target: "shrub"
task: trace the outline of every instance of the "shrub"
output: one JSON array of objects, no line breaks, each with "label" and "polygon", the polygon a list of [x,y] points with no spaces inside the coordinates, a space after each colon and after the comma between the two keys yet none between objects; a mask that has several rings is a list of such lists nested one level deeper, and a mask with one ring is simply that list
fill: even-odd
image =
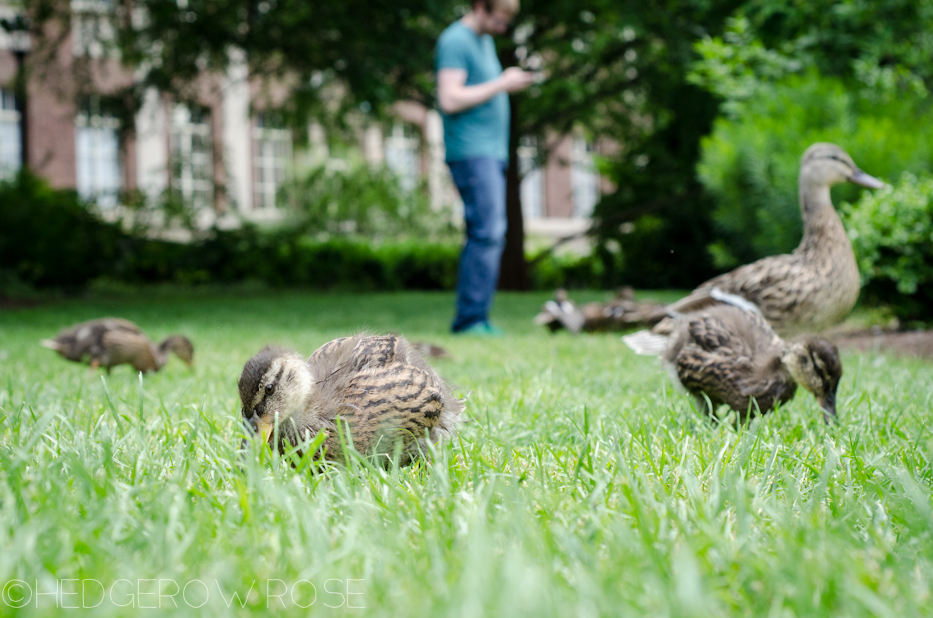
[{"label": "shrub", "polygon": [[107,271],[114,263],[119,261],[127,249],[127,239],[118,227],[104,222],[90,213],[74,191],[54,190],[36,176],[24,171],[9,181],[0,182],[0,266],[7,278],[14,278],[30,286],[43,287],[72,287],[79,286]]},{"label": "shrub", "polygon": [[844,221],[858,261],[866,297],[870,300],[881,300],[891,304],[900,317],[911,319],[930,319],[933,315],[933,191],[933,176],[927,175],[921,178],[904,172],[897,184],[863,196],[855,205],[845,204],[843,208]]},{"label": "shrub", "polygon": [[276,201],[294,216],[293,224],[321,239],[336,237],[352,237],[380,240],[391,238],[449,238],[456,232],[448,212],[432,210],[426,192],[417,188],[410,191],[403,190],[396,175],[386,168],[373,168],[368,165],[357,165],[346,171],[329,170],[321,166],[288,181],[280,191]]},{"label": "shrub", "polygon": [[[263,229],[247,224],[235,230],[211,230],[202,238],[188,245],[151,239],[100,220],[88,210],[73,191],[52,189],[40,179],[24,173],[0,186],[0,290],[11,294],[24,287],[79,289],[95,281],[107,288],[127,284],[175,283],[184,285],[225,284],[254,281],[273,287],[298,286],[320,289],[381,290],[452,290],[456,284],[460,246],[460,241],[413,238],[379,242],[351,236],[321,238],[303,226]],[[539,264],[532,275],[539,287],[592,287],[602,283],[601,263],[591,257],[551,257]]]}]

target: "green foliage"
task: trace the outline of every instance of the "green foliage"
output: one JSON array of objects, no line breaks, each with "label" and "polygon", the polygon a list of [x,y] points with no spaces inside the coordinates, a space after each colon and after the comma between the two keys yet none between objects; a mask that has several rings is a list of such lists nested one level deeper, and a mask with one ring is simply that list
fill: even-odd
[{"label": "green foliage", "polygon": [[[808,146],[817,141],[834,142],[846,149],[858,165],[868,173],[884,179],[896,178],[905,170],[917,173],[933,170],[933,116],[928,101],[905,97],[882,103],[862,97],[848,89],[844,82],[812,73],[793,75],[773,85],[760,83],[753,96],[735,106],[736,116],[717,119],[713,134],[703,140],[703,155],[697,170],[700,178],[717,203],[713,216],[722,240],[709,246],[718,267],[726,268],[767,255],[789,252],[799,243],[802,228],[797,191],[799,159]],[[862,189],[847,183],[834,189],[836,201],[857,199]]]},{"label": "green foliage", "polygon": [[295,215],[294,225],[320,238],[339,236],[380,240],[389,238],[452,239],[457,233],[448,211],[433,211],[426,192],[419,187],[411,191],[404,191],[395,175],[386,168],[374,169],[367,165],[358,165],[345,172],[328,170],[324,167],[317,167],[303,175],[287,181],[280,191],[277,202]]},{"label": "green foliage", "polygon": [[24,171],[10,180],[0,182],[0,271],[28,285],[76,287],[106,271],[111,264],[121,259],[125,250],[125,237],[118,227],[101,221],[90,213],[74,191],[54,190],[36,176]]},{"label": "green foliage", "polygon": [[[719,108],[715,96],[688,81],[688,75],[697,56],[693,45],[702,35],[720,33],[726,17],[738,8],[741,2],[693,2],[629,3],[619,8],[624,35],[627,26],[637,41],[632,67],[638,78],[621,95],[629,122],[615,122],[607,133],[624,146],[619,156],[606,161],[601,171],[619,187],[615,193],[604,197],[595,209],[597,243],[612,285],[626,284],[654,287],[664,286],[691,287],[716,272],[705,247],[716,238],[710,219],[711,201],[704,195],[694,170],[700,155],[700,139],[709,133]],[[622,247],[620,251],[607,250],[609,245]]]},{"label": "green foliage", "polygon": [[854,205],[846,204],[843,209],[845,224],[858,260],[862,281],[870,298],[883,300],[891,304],[902,317],[926,319],[933,318],[933,195],[933,176],[927,174],[920,178],[910,173],[904,173],[896,184],[865,195]]},{"label": "green foliage", "polygon": [[265,231],[252,226],[244,226],[238,230],[226,231],[217,230],[204,240],[188,245],[151,241],[140,242],[139,248],[117,273],[119,279],[133,283],[150,283],[168,281],[186,284],[255,281],[274,287],[302,286],[319,289],[388,290],[415,289],[452,289],[456,280],[459,248],[456,244],[407,241],[380,243],[338,238],[320,241],[294,230]]},{"label": "green foliage", "polygon": [[706,37],[696,43],[695,48],[700,57],[688,75],[688,81],[716,94],[723,102],[722,111],[732,116],[741,114],[740,103],[756,95],[772,83],[801,70],[803,63],[798,57],[801,52],[788,45],[780,51],[769,49],[754,37],[755,34],[746,18],[728,18],[726,30],[721,37]]},{"label": "green foliage", "polygon": [[926,92],[933,86],[933,67],[929,61],[933,51],[933,39],[929,35],[933,26],[933,2],[929,0],[887,0],[880,2],[869,0],[816,0],[805,2],[790,2],[786,0],[747,0],[739,11],[750,21],[757,38],[769,49],[793,48],[823,74],[847,78],[856,78],[871,89],[889,85],[893,92],[903,91]]},{"label": "green foliage", "polygon": [[533,289],[546,290],[553,290],[560,287],[571,289],[600,289],[606,287],[604,283],[605,277],[604,261],[595,253],[584,255],[578,255],[571,253],[564,254],[551,254],[533,263],[531,273]]},{"label": "green foliage", "polygon": [[72,191],[58,191],[25,172],[12,181],[0,183],[0,262],[3,266],[2,282],[11,279],[35,287],[79,288],[98,278],[137,284],[167,282],[187,284],[226,283],[253,280],[272,286],[306,286],[315,288],[388,289],[451,289],[456,281],[459,245],[450,241],[429,241],[425,238],[376,243],[358,239],[336,238],[321,241],[299,229],[264,230],[249,224],[235,230],[212,230],[191,244],[164,242],[129,233],[94,216]]}]

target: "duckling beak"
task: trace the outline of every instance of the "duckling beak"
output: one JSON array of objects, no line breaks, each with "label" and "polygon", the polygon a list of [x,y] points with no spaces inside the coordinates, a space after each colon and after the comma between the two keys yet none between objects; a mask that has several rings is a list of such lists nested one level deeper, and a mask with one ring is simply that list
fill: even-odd
[{"label": "duckling beak", "polygon": [[824,412],[823,413],[824,422],[828,424],[831,422],[838,422],[836,407],[836,396],[835,392],[830,392],[818,398],[818,402]]},{"label": "duckling beak", "polygon": [[257,414],[253,414],[253,416],[249,419],[247,423],[252,432],[257,435],[261,433],[263,437],[263,442],[268,443],[269,439],[273,432],[274,428],[273,424],[267,422],[261,419]]},{"label": "duckling beak", "polygon": [[879,179],[865,173],[858,169],[849,179],[849,181],[864,187],[875,189],[879,189],[884,187],[885,183]]}]

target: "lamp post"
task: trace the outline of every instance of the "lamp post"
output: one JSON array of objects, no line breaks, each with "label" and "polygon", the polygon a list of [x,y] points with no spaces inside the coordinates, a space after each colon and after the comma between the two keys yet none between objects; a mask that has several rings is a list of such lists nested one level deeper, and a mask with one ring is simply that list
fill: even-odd
[{"label": "lamp post", "polygon": [[28,154],[28,81],[25,60],[31,46],[30,28],[28,19],[21,15],[17,15],[14,19],[0,19],[0,26],[9,35],[11,42],[11,49],[16,62],[16,74],[14,90],[14,95],[20,118],[21,161],[21,168],[25,170],[28,166],[29,159]]}]

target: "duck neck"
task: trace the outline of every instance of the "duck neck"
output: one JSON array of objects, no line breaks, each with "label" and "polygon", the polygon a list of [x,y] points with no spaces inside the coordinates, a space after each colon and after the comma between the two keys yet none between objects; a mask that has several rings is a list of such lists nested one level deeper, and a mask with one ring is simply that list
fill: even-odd
[{"label": "duck neck", "polygon": [[161,369],[168,361],[168,354],[170,350],[170,339],[165,339],[157,346],[153,346],[155,351],[154,356],[159,369]]},{"label": "duck neck", "polygon": [[804,226],[803,238],[796,252],[827,251],[843,243],[848,245],[849,241],[838,215],[833,206],[830,193],[830,187],[826,184],[809,181],[802,174],[799,185],[799,198]]}]

